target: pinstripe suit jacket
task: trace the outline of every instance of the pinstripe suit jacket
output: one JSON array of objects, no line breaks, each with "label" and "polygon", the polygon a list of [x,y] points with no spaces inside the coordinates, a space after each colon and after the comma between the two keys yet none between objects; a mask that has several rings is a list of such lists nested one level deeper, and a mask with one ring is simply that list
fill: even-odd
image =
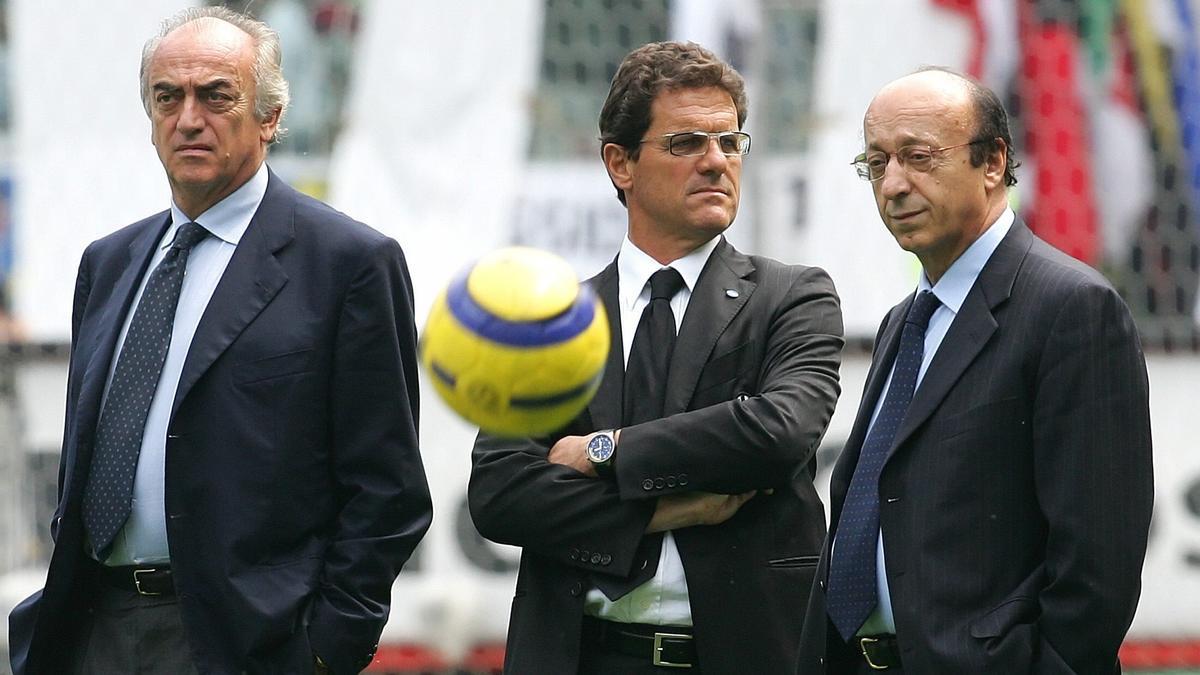
[{"label": "pinstripe suit jacket", "polygon": [[[814,454],[825,431],[839,391],[837,375],[843,341],[840,309],[832,283],[824,271],[741,254],[723,240],[712,254],[698,280],[681,325],[668,380],[664,418],[622,430],[614,480],[590,478],[544,459],[555,438],[517,441],[480,437],[475,447],[468,499],[476,526],[487,539],[524,547],[510,621],[505,670],[514,673],[577,673],[584,599],[593,574],[629,575],[636,566],[636,550],[659,496],[695,491],[732,494],[773,487],[774,494],[758,494],[725,523],[674,530],[687,580],[699,658],[706,673],[779,673],[795,664],[801,621],[824,532],[823,509],[813,485]],[[624,366],[615,262],[591,280],[611,316],[612,347],[600,389],[588,408],[562,433],[579,434],[620,426]]]},{"label": "pinstripe suit jacket", "polygon": [[[887,576],[906,673],[1118,673],[1117,652],[1137,605],[1153,497],[1147,373],[1136,330],[1123,300],[1097,272],[1039,240],[1018,220],[986,264],[930,364],[882,469],[879,490]],[[895,356],[911,295],[883,320],[857,420],[831,478],[831,525],[806,619],[799,673],[843,672],[852,655],[827,619],[824,590],[830,547],[870,417]]]}]

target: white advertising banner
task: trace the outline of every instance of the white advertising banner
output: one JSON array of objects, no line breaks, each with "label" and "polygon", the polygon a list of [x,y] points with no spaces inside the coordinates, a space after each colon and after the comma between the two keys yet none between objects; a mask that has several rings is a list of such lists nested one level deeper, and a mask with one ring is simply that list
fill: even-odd
[{"label": "white advertising banner", "polygon": [[89,242],[169,206],[169,187],[150,140],[150,125],[140,98],[138,75],[143,42],[156,32],[160,21],[192,3],[175,0],[125,0],[118,5],[84,2],[61,3],[38,0],[10,0],[8,4],[13,121],[14,224],[16,254],[14,305],[31,341],[68,341],[76,270],[83,250]]}]

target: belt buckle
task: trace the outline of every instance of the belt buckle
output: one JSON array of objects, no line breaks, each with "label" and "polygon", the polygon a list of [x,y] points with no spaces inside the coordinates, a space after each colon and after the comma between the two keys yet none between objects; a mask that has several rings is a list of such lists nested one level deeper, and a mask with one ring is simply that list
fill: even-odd
[{"label": "belt buckle", "polygon": [[694,665],[690,663],[679,663],[667,661],[662,659],[662,652],[663,648],[662,643],[664,639],[691,640],[694,638],[690,635],[655,632],[654,636],[653,649],[653,665],[658,666],[677,668],[690,668]]},{"label": "belt buckle", "polygon": [[887,665],[880,665],[873,662],[868,652],[867,645],[879,642],[880,639],[868,637],[862,637],[858,639],[861,652],[868,666],[873,670],[887,670],[891,667]]},{"label": "belt buckle", "polygon": [[139,575],[152,573],[158,571],[152,567],[147,569],[135,569],[133,572],[133,576],[137,592],[141,595],[146,596],[157,596],[162,594],[158,592],[145,591],[142,589],[141,582]]}]

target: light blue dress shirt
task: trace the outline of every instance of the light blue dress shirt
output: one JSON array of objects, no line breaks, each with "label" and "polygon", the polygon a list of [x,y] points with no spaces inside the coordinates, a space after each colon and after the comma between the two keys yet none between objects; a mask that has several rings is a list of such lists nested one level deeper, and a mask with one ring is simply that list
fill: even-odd
[{"label": "light blue dress shirt", "polygon": [[[916,383],[917,393],[927,369],[982,269],[1013,224],[1015,216],[1011,209],[1006,209],[999,218],[959,256],[934,286],[922,271],[916,292],[931,290],[942,303],[931,316],[925,335],[923,356]],[[877,542],[877,583],[879,603],[859,631],[858,635],[895,634],[896,629],[886,574],[882,529]],[[892,377],[891,372],[880,394],[868,428],[869,435],[888,392]]]},{"label": "light blue dress shirt", "polygon": [[[175,394],[188,350],[201,318],[225,269],[265,194],[269,179],[265,162],[249,181],[194,220],[211,234],[190,251],[175,317],[170,345],[146,422],[135,476],[130,517],[115,538],[105,565],[169,564],[164,498],[166,436]],[[179,226],[191,220],[171,200],[171,222],[151,260],[120,333],[114,354],[120,354],[133,315],[149,276],[165,256]],[[106,395],[117,362],[114,358],[109,371]]]}]

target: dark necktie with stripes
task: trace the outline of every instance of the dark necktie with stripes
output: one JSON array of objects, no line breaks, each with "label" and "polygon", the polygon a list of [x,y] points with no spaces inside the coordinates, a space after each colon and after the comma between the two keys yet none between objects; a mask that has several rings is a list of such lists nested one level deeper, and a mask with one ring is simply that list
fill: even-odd
[{"label": "dark necktie with stripes", "polygon": [[[625,372],[623,400],[623,426],[630,426],[661,418],[663,413],[669,367],[676,340],[676,324],[670,301],[684,285],[681,275],[674,268],[665,268],[654,273],[650,278],[651,300],[643,311],[636,330]],[[656,573],[662,545],[663,533],[644,534],[636,553],[633,574],[630,578],[618,579],[597,574],[594,580],[598,588],[611,600],[615,601],[652,578]]]},{"label": "dark necktie with stripes", "polygon": [[890,385],[879,413],[862,447],[841,512],[830,567],[826,600],[828,615],[844,640],[850,641],[878,602],[876,561],[879,526],[878,481],[882,467],[914,394],[917,376],[922,363],[925,333],[929,321],[940,302],[932,292],[926,291],[918,294],[905,320]]},{"label": "dark necktie with stripes", "polygon": [[91,468],[83,499],[83,518],[86,531],[94,552],[101,558],[131,513],[132,489],[147,415],[157,387],[171,339],[175,314],[190,249],[210,234],[197,223],[184,223],[178,230],[168,252],[150,275],[132,318],[109,385],[95,435]]}]

